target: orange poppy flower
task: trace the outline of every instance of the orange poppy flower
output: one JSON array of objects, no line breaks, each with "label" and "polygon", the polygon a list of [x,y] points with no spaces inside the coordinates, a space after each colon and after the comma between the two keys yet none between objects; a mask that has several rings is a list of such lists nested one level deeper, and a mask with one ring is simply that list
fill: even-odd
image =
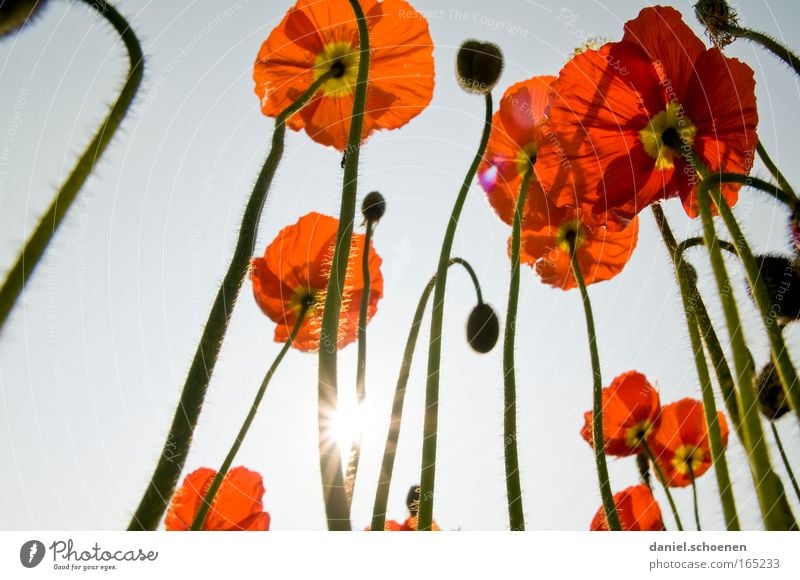
[{"label": "orange poppy flower", "polygon": [[[395,520],[391,520],[387,519],[384,524],[384,531],[408,531],[404,526],[404,524],[401,524]],[[365,527],[365,531],[371,531],[371,527]]]},{"label": "orange poppy flower", "polygon": [[[300,218],[296,224],[284,228],[267,248],[263,257],[252,259],[250,273],[255,298],[262,311],[276,324],[275,337],[276,342],[286,342],[304,307],[306,308],[305,316],[292,345],[302,351],[316,351],[319,347],[324,299],[329,279],[339,222],[335,218],[312,212]],[[353,233],[350,254],[344,287],[339,326],[338,347],[342,347],[354,341],[357,335],[360,303],[364,288],[361,260],[365,234]],[[381,259],[370,245],[369,252],[369,264],[371,287],[368,309],[368,321],[376,313],[378,300],[383,296],[383,279],[380,271]]]},{"label": "orange poppy flower", "polygon": [[[606,454],[620,457],[638,454],[641,450],[641,442],[647,438],[657,426],[659,421],[660,405],[658,393],[643,374],[636,371],[629,371],[615,378],[609,387],[604,388],[602,393],[603,427]],[[584,414],[585,423],[580,435],[593,446],[592,427],[593,412],[589,411]]]},{"label": "orange poppy flower", "polygon": [[578,285],[572,271],[571,263],[569,237],[574,236],[576,243],[577,260],[586,284],[608,280],[619,274],[630,259],[638,239],[638,218],[634,220],[621,231],[614,231],[603,226],[590,226],[582,222],[583,213],[566,208],[556,208],[551,205],[548,213],[526,215],[521,236],[521,262],[530,264],[543,282],[554,287],[568,290]]},{"label": "orange poppy flower", "polygon": [[[532,162],[536,169],[536,160],[540,150],[549,146],[551,134],[547,119],[553,84],[557,78],[550,76],[539,76],[512,85],[503,95],[498,111],[494,113],[491,132],[484,156],[478,171],[479,182],[486,193],[490,203],[497,214],[505,223],[512,224],[517,199],[524,175]],[[546,212],[548,207],[545,195],[535,176],[530,181],[524,214]]]},{"label": "orange poppy flower", "polygon": [[[693,475],[695,479],[707,471],[712,463],[712,459],[703,403],[697,400],[686,398],[662,408],[660,425],[648,441],[651,446],[656,460],[663,471],[669,485],[675,487],[683,487],[691,484]],[[718,419],[724,446],[727,446],[728,436],[728,428],[724,415],[719,411]]]},{"label": "orange poppy flower", "polygon": [[[352,8],[347,0],[298,0],[262,45],[254,67],[255,91],[260,100],[263,114],[274,117],[295,101],[320,76],[331,69],[335,73],[323,85],[318,94],[298,113],[288,120],[287,126],[295,130],[305,129],[311,139],[344,151],[348,138],[359,59],[359,36]],[[361,0],[370,32],[370,65],[363,133],[364,140],[373,132],[380,129],[396,129],[406,124],[428,105],[432,97],[434,82],[433,46],[426,19],[403,0]]]},{"label": "orange poppy flower", "polygon": [[[418,531],[418,517],[415,515],[410,515],[406,520],[403,525],[405,531]],[[438,525],[435,521],[432,521],[431,526],[431,531],[442,531]]]},{"label": "orange poppy flower", "polygon": [[[208,531],[269,531],[270,515],[263,511],[262,497],[265,491],[261,475],[244,467],[235,467],[227,472],[208,512],[202,529]],[[190,529],[216,474],[215,469],[201,468],[187,475],[182,486],[173,496],[165,520],[165,526],[168,531],[185,531]]]},{"label": "orange poppy flower", "polygon": [[[550,112],[551,127],[557,128],[562,149],[545,151],[539,160],[540,178],[558,206],[576,206],[593,216],[597,223],[620,229],[644,208],[658,199],[680,196],[687,214],[697,216],[696,187],[700,179],[681,153],[691,149],[712,172],[748,173],[752,166],[757,124],[753,71],[746,65],[722,54],[718,48],[708,49],[683,21],[679,12],[671,8],[659,6],[642,9],[637,18],[627,23],[622,41],[577,54],[562,70],[554,87],[555,95]],[[726,184],[722,191],[729,204],[735,204],[740,184]]]},{"label": "orange poppy flower", "polygon": [[[648,487],[644,485],[636,485],[628,488],[614,495],[613,499],[617,509],[623,531],[661,531],[665,529],[660,508]],[[602,506],[594,516],[590,527],[590,531],[608,531],[608,527]]]}]

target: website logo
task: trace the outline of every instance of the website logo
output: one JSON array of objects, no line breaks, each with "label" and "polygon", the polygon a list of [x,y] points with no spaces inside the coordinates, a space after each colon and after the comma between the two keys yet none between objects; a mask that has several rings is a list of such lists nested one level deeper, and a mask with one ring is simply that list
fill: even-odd
[{"label": "website logo", "polygon": [[20,549],[20,561],[23,566],[27,568],[33,568],[39,565],[42,561],[45,555],[46,551],[45,545],[41,542],[37,540],[30,540],[25,542]]}]

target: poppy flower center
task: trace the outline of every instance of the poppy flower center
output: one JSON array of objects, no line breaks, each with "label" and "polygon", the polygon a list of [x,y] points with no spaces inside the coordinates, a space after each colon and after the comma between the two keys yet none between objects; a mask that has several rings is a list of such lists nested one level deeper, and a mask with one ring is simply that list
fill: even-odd
[{"label": "poppy flower center", "polygon": [[655,168],[661,170],[674,168],[674,158],[681,155],[683,149],[692,147],[697,132],[696,128],[684,113],[681,105],[675,102],[670,102],[664,111],[660,112],[650,119],[646,127],[639,131],[640,139],[645,150],[655,161]]},{"label": "poppy flower center", "polygon": [[632,449],[639,447],[644,440],[645,440],[652,430],[652,423],[648,418],[647,420],[642,421],[634,426],[629,428],[625,432],[625,440],[626,446]]},{"label": "poppy flower center", "polygon": [[528,169],[528,167],[536,163],[538,148],[537,143],[530,143],[518,152],[516,160],[516,169],[519,175],[524,175]]},{"label": "poppy flower center", "polygon": [[314,80],[329,72],[331,76],[323,85],[321,89],[326,97],[345,97],[353,94],[357,78],[358,65],[360,58],[359,50],[349,42],[338,41],[326,44],[320,54],[316,57],[313,69]]},{"label": "poppy flower center", "polygon": [[564,252],[569,254],[572,244],[577,249],[582,245],[585,239],[585,233],[578,219],[562,223],[558,228],[556,236],[556,242],[559,249]]},{"label": "poppy flower center", "polygon": [[690,473],[690,466],[692,474],[697,474],[702,464],[704,455],[703,450],[694,446],[683,444],[675,452],[671,462],[677,472],[684,476]]},{"label": "poppy flower center", "polygon": [[300,288],[295,291],[290,300],[290,305],[293,310],[299,313],[304,310],[307,314],[314,309],[318,301],[318,297],[319,291],[311,288]]}]

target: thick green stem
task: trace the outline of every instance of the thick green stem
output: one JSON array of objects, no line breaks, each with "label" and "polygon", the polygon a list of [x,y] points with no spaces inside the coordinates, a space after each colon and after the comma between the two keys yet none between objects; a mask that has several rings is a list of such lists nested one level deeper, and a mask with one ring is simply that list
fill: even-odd
[{"label": "thick green stem", "polygon": [[129,68],[126,79],[118,96],[87,148],[80,157],[72,171],[21,250],[17,259],[7,274],[0,290],[0,332],[5,324],[12,309],[25,287],[38,263],[78,194],[111,141],[132,103],[142,81],[144,64],[144,58],[140,44],[133,30],[123,16],[110,4],[102,0],[83,0],[89,6],[106,19],[120,36],[128,52]]},{"label": "thick green stem", "polygon": [[[362,264],[363,290],[360,304],[358,334],[357,374],[356,381],[357,404],[360,408],[364,403],[366,396],[365,382],[366,368],[367,333],[366,329],[371,287],[371,282],[369,266],[369,252],[373,231],[376,224],[375,220],[367,220],[362,256]],[[363,438],[363,434],[359,432],[356,440],[352,442],[345,481],[345,488],[348,504],[352,506],[352,501],[358,469]]]},{"label": "thick green stem", "polygon": [[775,179],[782,190],[788,194],[796,203],[797,199],[796,193],[789,182],[771,158],[761,142],[760,140],[757,144],[757,153],[764,164]]},{"label": "thick green stem", "polygon": [[523,503],[518,460],[515,355],[516,318],[518,309],[520,278],[520,256],[522,215],[527,197],[529,183],[533,173],[533,165],[529,164],[525,172],[517,199],[512,227],[511,270],[506,321],[504,336],[503,366],[504,386],[504,442],[507,501],[510,529],[514,531],[524,531],[525,527]]},{"label": "thick green stem", "polygon": [[418,530],[429,531],[432,525],[433,513],[438,425],[438,410],[441,352],[445,292],[450,255],[458,223],[468,192],[485,151],[492,125],[492,93],[485,93],[485,114],[483,134],[476,153],[464,179],[449,220],[441,248],[437,270],[432,310],[428,357],[428,373],[426,387],[426,409],[424,421],[422,460],[420,484],[420,498],[418,518]]},{"label": "thick green stem", "polygon": [[701,183],[698,189],[706,196],[710,194],[730,233],[743,267],[755,301],[761,314],[768,336],[772,357],[789,403],[796,415],[800,419],[800,386],[796,371],[785,343],[782,330],[775,318],[780,314],[773,305],[763,279],[760,275],[760,270],[747,241],[725,199],[719,192],[717,185],[728,182],[745,183],[738,174],[723,173],[711,175]]},{"label": "thick green stem", "polygon": [[729,531],[740,530],[733,492],[727,462],[709,370],[705,358],[697,313],[699,293],[690,273],[688,264],[684,261],[662,209],[657,203],[652,206],[655,218],[665,244],[669,250],[677,276],[689,333],[692,351],[702,395],[713,464],[715,469],[720,497],[726,522],[726,527]]},{"label": "thick green stem", "polygon": [[258,409],[273,376],[292,344],[304,320],[308,307],[304,305],[298,315],[298,319],[287,341],[281,349],[265,375],[256,394],[250,409],[229,451],[206,493],[204,500],[191,526],[191,531],[201,530],[217,492],[232,464],[242,444],[257,413]]},{"label": "thick green stem", "polygon": [[[772,468],[759,414],[756,393],[754,364],[748,350],[730,281],[718,242],[711,211],[711,200],[709,194],[709,185],[718,182],[719,175],[709,176],[707,171],[694,155],[689,158],[702,180],[697,190],[698,203],[703,224],[704,237],[709,253],[731,341],[740,407],[742,411],[742,423],[745,447],[764,523],[768,530],[791,530],[797,527],[780,480]],[[724,217],[727,203],[719,203],[720,198],[719,189],[715,187],[718,207]],[[735,233],[731,231],[738,252],[741,241]]]},{"label": "thick green stem", "polygon": [[357,21],[359,36],[359,61],[350,127],[344,165],[344,176],[337,237],[323,313],[320,340],[318,378],[318,422],[320,467],[326,516],[329,530],[347,531],[351,529],[349,504],[346,496],[342,468],[342,459],[337,440],[330,434],[330,423],[336,413],[338,396],[337,375],[338,333],[341,304],[350,252],[356,203],[358,167],[362,139],[370,60],[370,48],[369,33],[365,17],[358,0],[349,0]]},{"label": "thick green stem", "polygon": [[276,117],[271,149],[260,172],[243,215],[236,247],[227,271],[217,293],[191,364],[164,448],[148,487],[129,525],[129,530],[155,530],[163,516],[183,468],[206,393],[222,344],[241,284],[245,276],[254,251],[261,214],[275,173],[283,153],[286,121],[310,101],[325,81],[330,77],[330,73],[320,76],[299,99]]},{"label": "thick green stem", "polygon": [[800,59],[788,48],[784,46],[776,40],[763,33],[746,28],[737,26],[727,26],[724,30],[734,36],[752,41],[760,45],[764,48],[771,52],[794,70],[797,75],[800,75]]},{"label": "thick green stem", "polygon": [[771,429],[783,463],[791,482],[798,501],[800,501],[800,488],[796,479],[790,463],[787,456],[780,436],[776,425],[774,421],[770,421]]},{"label": "thick green stem", "polygon": [[591,303],[577,257],[576,239],[574,235],[568,238],[571,260],[572,271],[580,291],[585,314],[592,369],[593,385],[592,438],[601,497],[608,528],[612,531],[618,531],[622,529],[613,496],[608,471],[605,453],[605,442],[603,428],[602,376],[595,328]]},{"label": "thick green stem", "polygon": [[680,532],[684,530],[679,514],[664,473],[653,454],[647,442],[643,440],[641,443],[646,455],[652,464],[658,480],[664,490],[666,496],[675,520],[677,528]]},{"label": "thick green stem", "polygon": [[[436,279],[435,274],[426,286],[421,295],[416,309],[406,343],[394,396],[389,427],[386,440],[380,474],[378,481],[374,503],[371,530],[378,531],[384,531],[386,514],[396,452],[402,420],[404,401],[414,353],[421,324],[430,295],[434,288]],[[460,258],[451,258],[448,265],[461,264],[469,274],[476,292],[478,304],[483,304],[481,288],[476,273],[468,262]]]}]

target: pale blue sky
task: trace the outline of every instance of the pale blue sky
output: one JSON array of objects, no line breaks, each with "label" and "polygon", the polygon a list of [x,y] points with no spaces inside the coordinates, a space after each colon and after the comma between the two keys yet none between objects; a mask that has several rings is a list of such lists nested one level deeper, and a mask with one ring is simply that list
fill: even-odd
[{"label": "pale blue sky", "polygon": [[[124,529],[153,469],[207,311],[230,256],[242,209],[269,144],[272,122],[260,113],[252,82],[252,64],[262,42],[290,6],[290,1],[156,2],[125,0],[117,8],[132,21],[147,54],[145,83],[133,111],[71,211],[0,338],[0,529]],[[513,83],[537,74],[556,74],[574,48],[593,36],[619,39],[623,22],[636,16],[640,7],[628,1],[545,3],[416,0],[413,5],[429,16],[438,81],[431,106],[402,130],[372,135],[361,157],[360,193],[380,189],[388,199],[388,212],[376,232],[375,247],[384,259],[385,295],[369,331],[368,391],[375,427],[367,435],[352,518],[355,529],[367,525],[401,352],[418,296],[434,269],[446,219],[481,132],[482,99],[460,91],[451,72],[457,46],[468,37],[491,40],[503,47],[507,65],[495,96]],[[0,269],[5,270],[113,100],[127,64],[115,33],[79,3],[53,0],[29,31],[0,43]],[[592,453],[578,433],[591,400],[591,378],[580,296],[540,285],[528,268],[523,269],[518,338],[519,446],[527,523],[530,529],[586,529],[599,504]],[[444,529],[504,529],[507,525],[502,450],[502,388],[500,348],[482,357],[471,352],[462,331],[475,296],[466,276],[455,269],[449,279],[445,325],[435,517]],[[592,289],[605,382],[634,367],[658,385],[664,402],[700,395],[672,271],[649,212],[644,212],[638,249],[623,274]],[[276,376],[237,462],[263,473],[274,530],[324,528],[316,439],[316,356],[291,351]],[[273,324],[259,312],[246,282],[209,392],[186,470],[219,465],[278,346],[272,340]],[[284,158],[263,219],[259,245],[262,250],[280,229],[311,210],[336,214],[341,185],[340,154],[311,142],[304,134],[289,134]],[[800,184],[797,83],[788,69],[767,54],[739,42],[726,52],[747,61],[756,71],[761,139],[791,180]],[[453,252],[470,260],[479,273],[486,298],[504,316],[508,281],[507,226],[497,220],[477,184],[471,189]],[[421,348],[411,376],[390,504],[390,517],[405,518],[404,494],[419,477],[425,356]],[[745,193],[736,211],[757,250],[787,250],[784,211],[757,193]],[[740,10],[744,22],[800,48],[796,3],[752,1]],[[744,526],[758,529],[760,519],[748,469],[732,435],[729,465]],[[712,470],[699,481],[703,522],[708,529],[723,527]],[[740,283],[736,292],[758,365],[767,361],[766,341]],[[610,460],[612,486],[616,491],[637,483],[633,459]],[[340,353],[342,398],[353,398],[356,349],[353,345]],[[706,257],[698,249],[693,256],[715,320],[721,320]],[[665,207],[679,236],[694,235],[699,229],[672,200]],[[800,431],[790,418],[780,426],[794,463],[800,469]],[[691,520],[691,490],[675,491],[684,519]],[[796,361],[800,359],[800,336],[795,328],[786,333]],[[689,1],[674,4],[699,33]],[[741,283],[742,273],[732,260],[729,270]],[[667,525],[673,521],[659,491]]]}]

